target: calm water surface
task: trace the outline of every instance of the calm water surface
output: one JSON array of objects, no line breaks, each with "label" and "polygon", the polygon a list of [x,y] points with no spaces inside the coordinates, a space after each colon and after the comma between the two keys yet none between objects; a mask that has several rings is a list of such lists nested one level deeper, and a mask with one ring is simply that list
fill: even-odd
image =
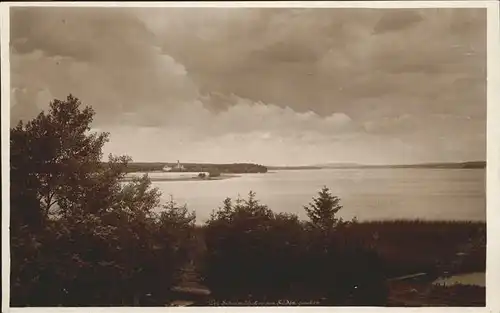
[{"label": "calm water surface", "polygon": [[165,201],[172,195],[176,202],[187,205],[189,209],[196,211],[198,223],[205,221],[213,210],[222,205],[222,201],[227,197],[236,198],[240,195],[245,198],[250,190],[256,192],[258,199],[276,212],[291,212],[305,218],[303,206],[309,203],[321,188],[325,185],[330,188],[333,194],[339,196],[344,207],[340,215],[345,218],[351,218],[355,216],[360,220],[411,219],[442,220],[477,220],[484,221],[486,217],[485,180],[485,169],[322,169],[320,170],[288,170],[274,171],[264,174],[243,174],[238,177],[215,181],[156,181],[152,184],[159,188]]}]

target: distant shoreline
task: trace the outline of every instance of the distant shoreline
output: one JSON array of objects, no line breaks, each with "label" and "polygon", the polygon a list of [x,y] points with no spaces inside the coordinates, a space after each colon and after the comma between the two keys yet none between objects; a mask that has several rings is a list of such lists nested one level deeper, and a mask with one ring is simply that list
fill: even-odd
[{"label": "distant shoreline", "polygon": [[[149,179],[153,182],[168,182],[189,181],[213,181],[224,180],[233,178],[240,177],[240,175],[220,175],[222,176],[214,177],[208,177],[204,178],[196,177],[176,177],[172,178],[166,177],[149,177]],[[140,178],[140,176],[135,176],[137,177],[126,177],[121,180],[124,182],[128,182],[133,181],[134,178]],[[144,174],[154,173],[156,172],[144,172]]]},{"label": "distant shoreline", "polygon": [[[224,177],[197,178],[152,178],[153,181],[159,181],[216,180],[225,179],[234,177],[233,174],[261,173],[265,173],[269,171],[288,170],[311,170],[334,169],[486,169],[486,161],[468,161],[470,162],[452,163],[433,163],[411,164],[368,165],[351,163],[338,163],[296,166],[268,166],[246,163],[222,164],[185,164],[185,170],[179,172],[212,172],[224,175]],[[168,163],[131,163],[128,167],[127,173],[156,173],[165,172],[161,169]]]},{"label": "distant shoreline", "polygon": [[268,170],[309,170],[332,169],[486,169],[486,161],[472,161],[471,162],[453,163],[435,163],[413,164],[405,164],[383,165],[374,165],[352,164],[330,164],[307,166],[267,166]]},{"label": "distant shoreline", "polygon": [[[215,164],[207,163],[182,163],[152,162],[132,162],[127,165],[126,171],[129,173],[138,172],[165,172],[166,167],[169,168],[166,172],[196,172],[201,173],[203,172],[213,174],[232,174],[255,173],[263,173],[267,172],[267,168],[262,165],[250,163]],[[178,165],[181,168],[177,168]]]}]

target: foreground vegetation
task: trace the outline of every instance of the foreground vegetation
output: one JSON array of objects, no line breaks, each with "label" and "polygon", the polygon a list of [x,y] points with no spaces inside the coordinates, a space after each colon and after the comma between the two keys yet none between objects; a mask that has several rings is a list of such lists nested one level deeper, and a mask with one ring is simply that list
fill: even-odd
[{"label": "foreground vegetation", "polygon": [[388,275],[392,277],[401,276],[413,273],[428,273],[432,278],[446,273],[450,274],[484,271],[486,262],[486,226],[484,222],[430,221],[396,220],[392,221],[381,221],[357,223],[350,228],[345,230],[345,235],[353,240],[362,241],[366,244],[375,247],[384,262]]},{"label": "foreground vegetation", "polygon": [[211,292],[212,301],[240,303],[251,301],[268,302],[284,300],[303,302],[313,301],[322,305],[390,305],[394,286],[389,283],[387,278],[424,271],[431,279],[446,272],[485,271],[485,224],[481,223],[398,221],[362,223],[341,220],[337,214],[342,208],[340,200],[325,186],[305,208],[308,218],[305,222],[292,214],[276,213],[259,201],[251,191],[246,199],[225,199],[203,226],[196,226],[194,213],[172,201],[165,204],[160,204],[160,194],[145,175],[123,185],[122,179],[130,169],[130,158],[110,156],[108,162],[101,162],[103,147],[109,134],[89,134],[94,113],[90,107],[83,107],[77,98],[70,96],[64,101],[56,100],[51,103],[49,112],[43,112],[28,124],[20,123],[11,130],[11,306],[122,306],[145,305],[163,306],[177,297],[174,286],[190,284],[206,286]]},{"label": "foreground vegetation", "polygon": [[437,285],[417,283],[391,283],[389,289],[389,293],[388,306],[405,306],[410,307],[433,306],[461,306],[470,307],[485,306],[486,288],[478,286],[464,285],[441,286]]}]

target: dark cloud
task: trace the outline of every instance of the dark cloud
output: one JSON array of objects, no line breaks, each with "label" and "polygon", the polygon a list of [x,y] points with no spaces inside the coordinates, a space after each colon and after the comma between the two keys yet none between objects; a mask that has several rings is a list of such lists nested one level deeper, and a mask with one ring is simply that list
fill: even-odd
[{"label": "dark cloud", "polygon": [[155,45],[154,35],[130,9],[92,8],[14,8],[12,12],[12,63],[13,70],[12,85],[18,89],[29,88],[29,92],[22,97],[14,98],[20,108],[27,108],[23,115],[23,109],[13,109],[13,118],[25,118],[30,116],[35,105],[37,92],[48,89],[54,97],[65,97],[68,93],[73,93],[94,106],[98,113],[97,122],[120,121],[120,112],[139,111],[138,118],[149,124],[154,120],[161,123],[158,113],[165,114],[160,108],[167,108],[174,97],[175,101],[196,97],[195,87],[187,80],[184,67],[169,56],[161,53],[161,49]]},{"label": "dark cloud", "polygon": [[[484,158],[486,106],[486,18],[484,9],[303,9],[129,8],[14,8],[11,12],[11,121],[30,118],[47,107],[49,100],[72,93],[97,109],[95,127],[112,131],[114,137],[109,149],[120,153],[122,144],[136,157],[157,159],[168,158],[168,151],[157,146],[175,147],[184,158],[200,153],[217,161],[217,150],[226,149],[228,159],[241,159],[245,154],[260,162],[293,154],[295,162],[331,161],[332,157],[348,160],[351,155],[365,162],[377,143],[382,145],[382,151],[403,151],[377,156],[381,161],[396,162],[412,154],[416,159]],[[131,138],[142,143],[130,147]]]},{"label": "dark cloud", "polygon": [[14,7],[11,11],[11,46],[18,54],[29,53],[39,50],[49,57],[59,56],[70,57],[78,61],[87,62],[101,62],[111,55],[115,57],[126,55],[136,62],[142,62],[142,59],[133,57],[141,54],[138,50],[146,43],[150,43],[154,36],[145,26],[129,9],[103,8],[81,8],[75,9],[43,7],[36,8]]},{"label": "dark cloud", "polygon": [[[190,31],[190,35],[177,33],[175,27],[169,27],[173,22],[167,19],[156,29],[165,42],[164,50],[183,63],[201,90],[229,93],[233,92],[245,97],[295,108],[300,111],[307,110],[314,102],[314,110],[321,114],[329,114],[338,110],[351,109],[351,96],[355,98],[382,96],[399,92],[400,81],[412,81],[413,73],[453,77],[465,74],[477,77],[475,84],[484,84],[485,50],[484,12],[477,10],[430,9],[426,10],[378,10],[316,9],[298,11],[278,10],[260,17],[267,9],[247,11],[244,18],[236,17],[232,19],[214,9],[205,9],[203,13],[210,18],[210,23],[200,28],[201,22],[190,23],[190,18],[184,22]],[[417,84],[404,89],[423,88],[428,93],[442,88],[425,78]],[[356,94],[345,95],[346,86],[356,86]],[[390,31],[381,32],[381,22],[387,31],[389,20],[395,20]],[[464,34],[460,31],[463,23],[473,28]],[[475,55],[469,55],[471,49],[475,49]],[[220,36],[208,37],[211,32]],[[261,25],[261,33],[254,32]],[[243,22],[252,26],[242,27]],[[402,92],[401,101],[407,96]],[[401,74],[388,76],[384,73]]]},{"label": "dark cloud", "polygon": [[298,43],[284,42],[278,42],[274,43],[262,50],[255,51],[249,56],[250,63],[254,63],[250,60],[253,58],[266,62],[277,62],[292,63],[296,62],[301,63],[312,63],[318,60],[318,54],[309,47],[302,45]]},{"label": "dark cloud", "polygon": [[412,10],[387,10],[381,17],[374,27],[374,33],[377,34],[383,33],[385,32],[396,31],[411,27],[416,23],[421,22],[423,18],[418,11]]}]

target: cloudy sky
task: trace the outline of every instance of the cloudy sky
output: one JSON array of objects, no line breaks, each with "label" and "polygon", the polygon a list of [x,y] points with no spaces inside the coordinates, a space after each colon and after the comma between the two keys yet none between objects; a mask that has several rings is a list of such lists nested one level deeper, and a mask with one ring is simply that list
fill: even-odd
[{"label": "cloudy sky", "polygon": [[96,110],[94,130],[111,132],[111,141],[105,146],[105,153],[128,154],[136,161],[232,162],[255,162],[268,165],[295,165],[333,162],[396,163],[485,160],[486,138],[486,15],[483,9],[318,9],[168,8],[12,8],[11,13],[11,122],[32,118],[54,98],[64,98],[71,93]]}]

